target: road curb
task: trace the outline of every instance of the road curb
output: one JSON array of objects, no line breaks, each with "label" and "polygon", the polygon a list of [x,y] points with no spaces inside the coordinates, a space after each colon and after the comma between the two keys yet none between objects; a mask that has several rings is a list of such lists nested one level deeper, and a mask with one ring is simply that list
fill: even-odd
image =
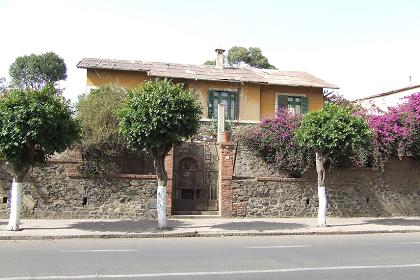
[{"label": "road curb", "polygon": [[344,235],[367,234],[403,233],[415,233],[420,232],[420,230],[370,230],[344,231],[338,230],[336,231],[319,231],[285,232],[197,232],[197,231],[173,233],[169,232],[147,233],[135,233],[113,234],[79,234],[57,235],[14,235],[0,236],[0,240],[52,240],[75,239],[115,239],[124,238],[128,239],[133,238],[170,238],[215,237],[231,237],[238,236],[236,237],[259,236],[282,236],[305,235]]}]

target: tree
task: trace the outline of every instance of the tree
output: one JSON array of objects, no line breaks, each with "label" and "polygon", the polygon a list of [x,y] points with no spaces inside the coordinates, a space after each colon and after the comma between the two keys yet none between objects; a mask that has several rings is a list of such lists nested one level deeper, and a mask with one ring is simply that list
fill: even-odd
[{"label": "tree", "polygon": [[8,86],[6,82],[6,79],[4,77],[0,77],[0,96],[8,87]]},{"label": "tree", "polygon": [[81,141],[83,156],[87,160],[83,162],[82,171],[92,174],[110,173],[116,169],[113,157],[127,152],[127,143],[119,133],[118,126],[117,112],[122,108],[124,102],[127,97],[127,88],[116,84],[108,84],[92,90],[87,94],[80,96],[77,105],[77,117],[80,122],[82,133],[82,137]]},{"label": "tree", "polygon": [[122,109],[119,114],[120,125],[120,131],[132,148],[149,152],[152,156],[154,161],[154,166],[158,181],[157,200],[158,223],[160,228],[166,228],[166,196],[167,174],[164,165],[164,159],[175,143],[192,136],[197,132],[201,115],[201,107],[195,96],[189,91],[184,89],[183,84],[174,84],[169,80],[161,80],[157,79],[153,81],[148,81],[138,88],[129,91],[129,96]]},{"label": "tree", "polygon": [[333,104],[326,103],[321,111],[309,113],[303,117],[301,126],[296,132],[296,136],[299,141],[315,152],[316,168],[318,179],[318,197],[319,201],[318,216],[318,226],[326,226],[326,220],[325,215],[327,203],[325,180],[325,163],[332,157],[339,155],[345,155],[350,156],[356,153],[358,149],[367,147],[369,146],[372,133],[367,124],[364,118],[353,115],[350,109]]},{"label": "tree", "polygon": [[250,65],[248,64],[249,56],[249,52],[247,48],[238,46],[234,46],[228,50],[227,61],[229,65],[238,67],[242,64]]},{"label": "tree", "polygon": [[216,65],[216,61],[214,60],[209,60],[205,61],[203,65],[208,65],[215,66]]},{"label": "tree", "polygon": [[122,140],[121,136],[118,129],[118,120],[116,114],[122,107],[127,96],[127,91],[125,87],[114,84],[108,84],[92,90],[87,94],[80,96],[76,106],[77,110],[77,116],[80,121],[83,134],[83,138],[87,145],[96,145],[100,144],[115,145],[120,145]]},{"label": "tree", "polygon": [[12,65],[10,66],[9,73],[12,79],[12,85],[21,89],[29,88],[36,89],[40,89],[48,84],[54,84],[59,81],[67,79],[66,70],[66,66],[63,59],[53,52],[48,52],[40,55],[30,54],[32,55],[18,57]]},{"label": "tree", "polygon": [[30,169],[35,165],[45,163],[48,157],[57,152],[62,152],[68,147],[78,138],[79,132],[79,127],[78,122],[73,119],[70,104],[57,94],[55,87],[47,86],[41,90],[25,89],[14,89],[0,97],[0,157],[4,159],[13,176],[13,180],[11,194],[11,207],[9,223],[7,228],[10,230],[19,230],[20,217],[22,194],[22,183]]},{"label": "tree", "polygon": [[244,47],[235,46],[229,49],[227,57],[227,61],[229,65],[238,67],[244,64],[253,67],[257,68],[270,69],[276,69],[276,67],[270,64],[267,59],[262,53],[260,48],[252,47],[248,49]]}]

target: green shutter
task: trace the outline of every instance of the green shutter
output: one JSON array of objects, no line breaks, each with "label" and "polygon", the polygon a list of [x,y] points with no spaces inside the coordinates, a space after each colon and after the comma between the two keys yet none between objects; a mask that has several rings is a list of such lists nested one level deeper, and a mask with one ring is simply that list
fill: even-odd
[{"label": "green shutter", "polygon": [[306,97],[301,97],[301,112],[302,114],[306,114],[308,111],[308,98]]},{"label": "green shutter", "polygon": [[213,105],[214,97],[214,93],[213,91],[209,91],[208,94],[208,118],[213,118],[213,114],[214,110]]},{"label": "green shutter", "polygon": [[287,108],[288,106],[288,96],[286,95],[277,95],[277,106],[276,111],[281,108]]}]

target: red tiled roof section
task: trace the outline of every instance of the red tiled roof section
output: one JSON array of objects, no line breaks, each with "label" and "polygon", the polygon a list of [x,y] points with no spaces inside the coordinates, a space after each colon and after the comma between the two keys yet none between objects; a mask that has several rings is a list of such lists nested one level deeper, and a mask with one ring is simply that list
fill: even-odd
[{"label": "red tiled roof section", "polygon": [[195,65],[157,62],[148,62],[128,60],[99,59],[95,58],[83,58],[77,65],[78,68],[91,69],[103,69],[127,71],[135,71],[146,72],[149,76],[158,77],[179,78],[183,79],[217,81],[240,82],[254,83],[274,85],[299,86],[322,88],[338,88],[338,87],[314,76],[306,72],[298,71],[284,71],[267,69],[226,67],[221,69],[207,65]]}]

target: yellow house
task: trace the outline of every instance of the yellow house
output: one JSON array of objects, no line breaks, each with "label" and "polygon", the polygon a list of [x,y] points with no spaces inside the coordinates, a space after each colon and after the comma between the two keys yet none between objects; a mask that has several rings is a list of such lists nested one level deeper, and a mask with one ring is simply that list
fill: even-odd
[{"label": "yellow house", "polygon": [[194,93],[198,96],[203,108],[203,119],[210,119],[217,116],[217,103],[224,103],[227,110],[226,114],[229,119],[244,121],[257,121],[264,117],[273,117],[278,107],[287,107],[295,112],[304,113],[318,110],[322,107],[324,98],[323,88],[336,88],[338,87],[305,72],[297,71],[285,71],[266,69],[227,67],[223,65],[223,50],[217,49],[216,65],[193,65],[168,63],[88,58],[82,59],[76,66],[87,70],[87,84],[88,90],[109,83],[117,83],[130,88],[138,86],[146,80],[157,78],[169,78],[176,82],[181,82]]}]

